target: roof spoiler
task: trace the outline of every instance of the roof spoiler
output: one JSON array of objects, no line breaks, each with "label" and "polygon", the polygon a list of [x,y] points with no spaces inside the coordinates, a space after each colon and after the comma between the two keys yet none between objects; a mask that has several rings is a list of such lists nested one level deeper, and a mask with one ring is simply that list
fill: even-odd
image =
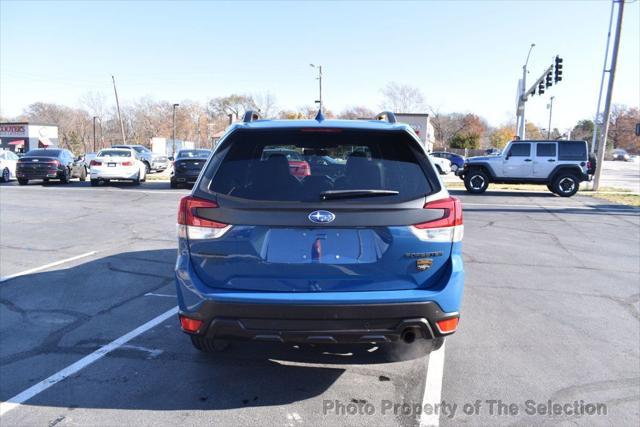
[{"label": "roof spoiler", "polygon": [[385,120],[389,123],[395,123],[397,122],[396,117],[394,113],[389,111],[383,111],[375,116],[376,121],[377,120]]},{"label": "roof spoiler", "polygon": [[258,120],[260,117],[258,111],[249,110],[244,113],[243,120],[244,123],[247,123]]}]

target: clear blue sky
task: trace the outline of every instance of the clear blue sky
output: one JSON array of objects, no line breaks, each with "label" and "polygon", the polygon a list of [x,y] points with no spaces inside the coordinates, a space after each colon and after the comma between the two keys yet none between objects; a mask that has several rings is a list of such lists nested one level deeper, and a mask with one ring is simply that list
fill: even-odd
[{"label": "clear blue sky", "polygon": [[[0,0],[0,112],[6,116],[18,115],[30,102],[43,101],[75,106],[87,91],[102,91],[113,101],[110,75],[115,73],[121,98],[126,102],[145,96],[177,102],[187,99],[200,101],[232,93],[274,93],[281,108],[292,108],[313,103],[317,90],[314,71],[308,63],[323,64],[325,106],[335,111],[357,104],[380,108],[382,86],[391,81],[418,86],[429,104],[447,112],[475,112],[495,126],[514,117],[517,81],[530,43],[536,42],[530,62],[530,80],[540,75],[556,53],[565,58],[564,82],[527,103],[528,119],[546,128],[548,95],[555,95],[554,127],[570,127],[580,118],[593,118],[603,61],[610,9],[610,1],[556,1],[340,2],[235,2],[77,1],[69,2],[47,1],[32,2]],[[640,1],[626,4],[614,102],[637,107],[640,103]]]}]

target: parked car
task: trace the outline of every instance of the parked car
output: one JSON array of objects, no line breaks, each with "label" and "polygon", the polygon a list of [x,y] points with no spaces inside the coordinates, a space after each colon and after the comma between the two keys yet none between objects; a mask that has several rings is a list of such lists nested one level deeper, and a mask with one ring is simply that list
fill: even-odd
[{"label": "parked car", "polygon": [[451,170],[454,172],[459,169],[464,167],[465,160],[464,156],[449,152],[442,152],[432,152],[431,155],[435,157],[443,158],[449,160],[451,163]]},{"label": "parked car", "polygon": [[87,169],[88,174],[90,169],[90,164],[92,160],[96,158],[97,153],[92,152],[90,153],[86,153],[83,157],[83,159]]},{"label": "parked car", "polygon": [[[432,340],[432,349],[437,348],[457,329],[463,288],[462,209],[460,201],[449,195],[419,139],[408,125],[396,123],[393,113],[386,113],[387,121],[341,120],[252,120],[253,114],[229,127],[189,196],[180,199],[176,277],[180,324],[198,350],[211,351],[222,348],[228,339],[304,343],[409,343],[419,339]],[[301,180],[293,176],[285,155],[264,156],[283,144],[298,151],[312,146],[326,151],[331,158],[344,160],[343,170],[330,176],[311,167],[310,174]]]},{"label": "parked car", "polygon": [[112,180],[130,180],[136,185],[146,180],[146,166],[141,160],[137,158],[137,153],[134,149],[120,148],[101,149],[97,154],[95,158],[90,162],[90,176],[92,186],[96,186],[103,182],[109,182]]},{"label": "parked car", "polygon": [[19,158],[16,154],[9,150],[0,151],[0,175],[2,182],[8,182],[12,179],[16,179],[16,168],[17,162]]},{"label": "parked car", "polygon": [[181,184],[194,184],[212,151],[205,149],[184,149],[179,151],[176,156],[171,174],[170,183],[171,188],[177,188]]},{"label": "parked car", "polygon": [[46,182],[52,179],[57,179],[66,184],[73,178],[77,178],[81,181],[85,181],[87,176],[86,170],[84,162],[81,158],[75,158],[69,150],[57,148],[50,148],[46,149],[35,149],[28,152],[16,162],[16,173],[19,185],[27,185],[29,180],[38,179],[42,179]]},{"label": "parked car", "polygon": [[490,183],[521,183],[546,184],[550,191],[564,197],[570,197],[578,191],[581,182],[589,180],[595,171],[595,158],[589,159],[587,144],[585,141],[566,141],[533,140],[529,141],[512,141],[505,148],[500,156],[469,157],[463,169],[457,171],[457,175],[462,179],[468,192],[477,194],[485,192]]},{"label": "parked car", "polygon": [[436,169],[440,175],[445,175],[451,172],[452,170],[452,163],[448,159],[435,156],[432,156],[431,159]]},{"label": "parked car", "polygon": [[169,166],[169,161],[167,156],[155,153],[154,153],[146,147],[142,145],[133,145],[130,144],[126,145],[113,145],[112,148],[123,148],[132,149],[136,151],[139,159],[145,164],[146,169],[146,173],[159,172],[166,170]]},{"label": "parked car", "polygon": [[274,148],[263,151],[263,159],[267,159],[273,156],[283,156],[287,159],[292,175],[300,179],[310,175],[310,164],[303,158],[301,153],[295,150],[280,148]]},{"label": "parked car", "polygon": [[612,153],[612,159],[615,161],[629,161],[631,160],[631,156],[626,150],[622,149],[614,149]]}]

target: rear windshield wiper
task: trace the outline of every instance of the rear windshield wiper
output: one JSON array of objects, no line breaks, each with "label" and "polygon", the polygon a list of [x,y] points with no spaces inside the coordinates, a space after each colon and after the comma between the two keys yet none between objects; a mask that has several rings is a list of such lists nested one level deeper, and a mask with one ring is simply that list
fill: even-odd
[{"label": "rear windshield wiper", "polygon": [[335,199],[358,198],[365,197],[390,196],[398,195],[400,192],[393,190],[371,189],[365,189],[359,190],[334,190],[324,191],[319,194],[322,200]]}]

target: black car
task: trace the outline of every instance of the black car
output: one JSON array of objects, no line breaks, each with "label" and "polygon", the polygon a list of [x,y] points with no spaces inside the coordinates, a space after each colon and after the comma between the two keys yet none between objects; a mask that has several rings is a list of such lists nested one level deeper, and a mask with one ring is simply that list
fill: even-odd
[{"label": "black car", "polygon": [[174,165],[170,180],[171,188],[177,188],[181,184],[194,184],[212,151],[205,149],[183,149],[178,152],[174,162]]},{"label": "black car", "polygon": [[80,159],[76,159],[70,151],[65,149],[52,148],[50,149],[38,149],[32,150],[27,153],[17,161],[16,170],[16,175],[20,185],[26,185],[29,180],[38,179],[42,179],[46,182],[52,179],[58,179],[63,183],[67,183],[73,178],[79,178],[80,181],[86,181],[87,174],[84,162]]}]

